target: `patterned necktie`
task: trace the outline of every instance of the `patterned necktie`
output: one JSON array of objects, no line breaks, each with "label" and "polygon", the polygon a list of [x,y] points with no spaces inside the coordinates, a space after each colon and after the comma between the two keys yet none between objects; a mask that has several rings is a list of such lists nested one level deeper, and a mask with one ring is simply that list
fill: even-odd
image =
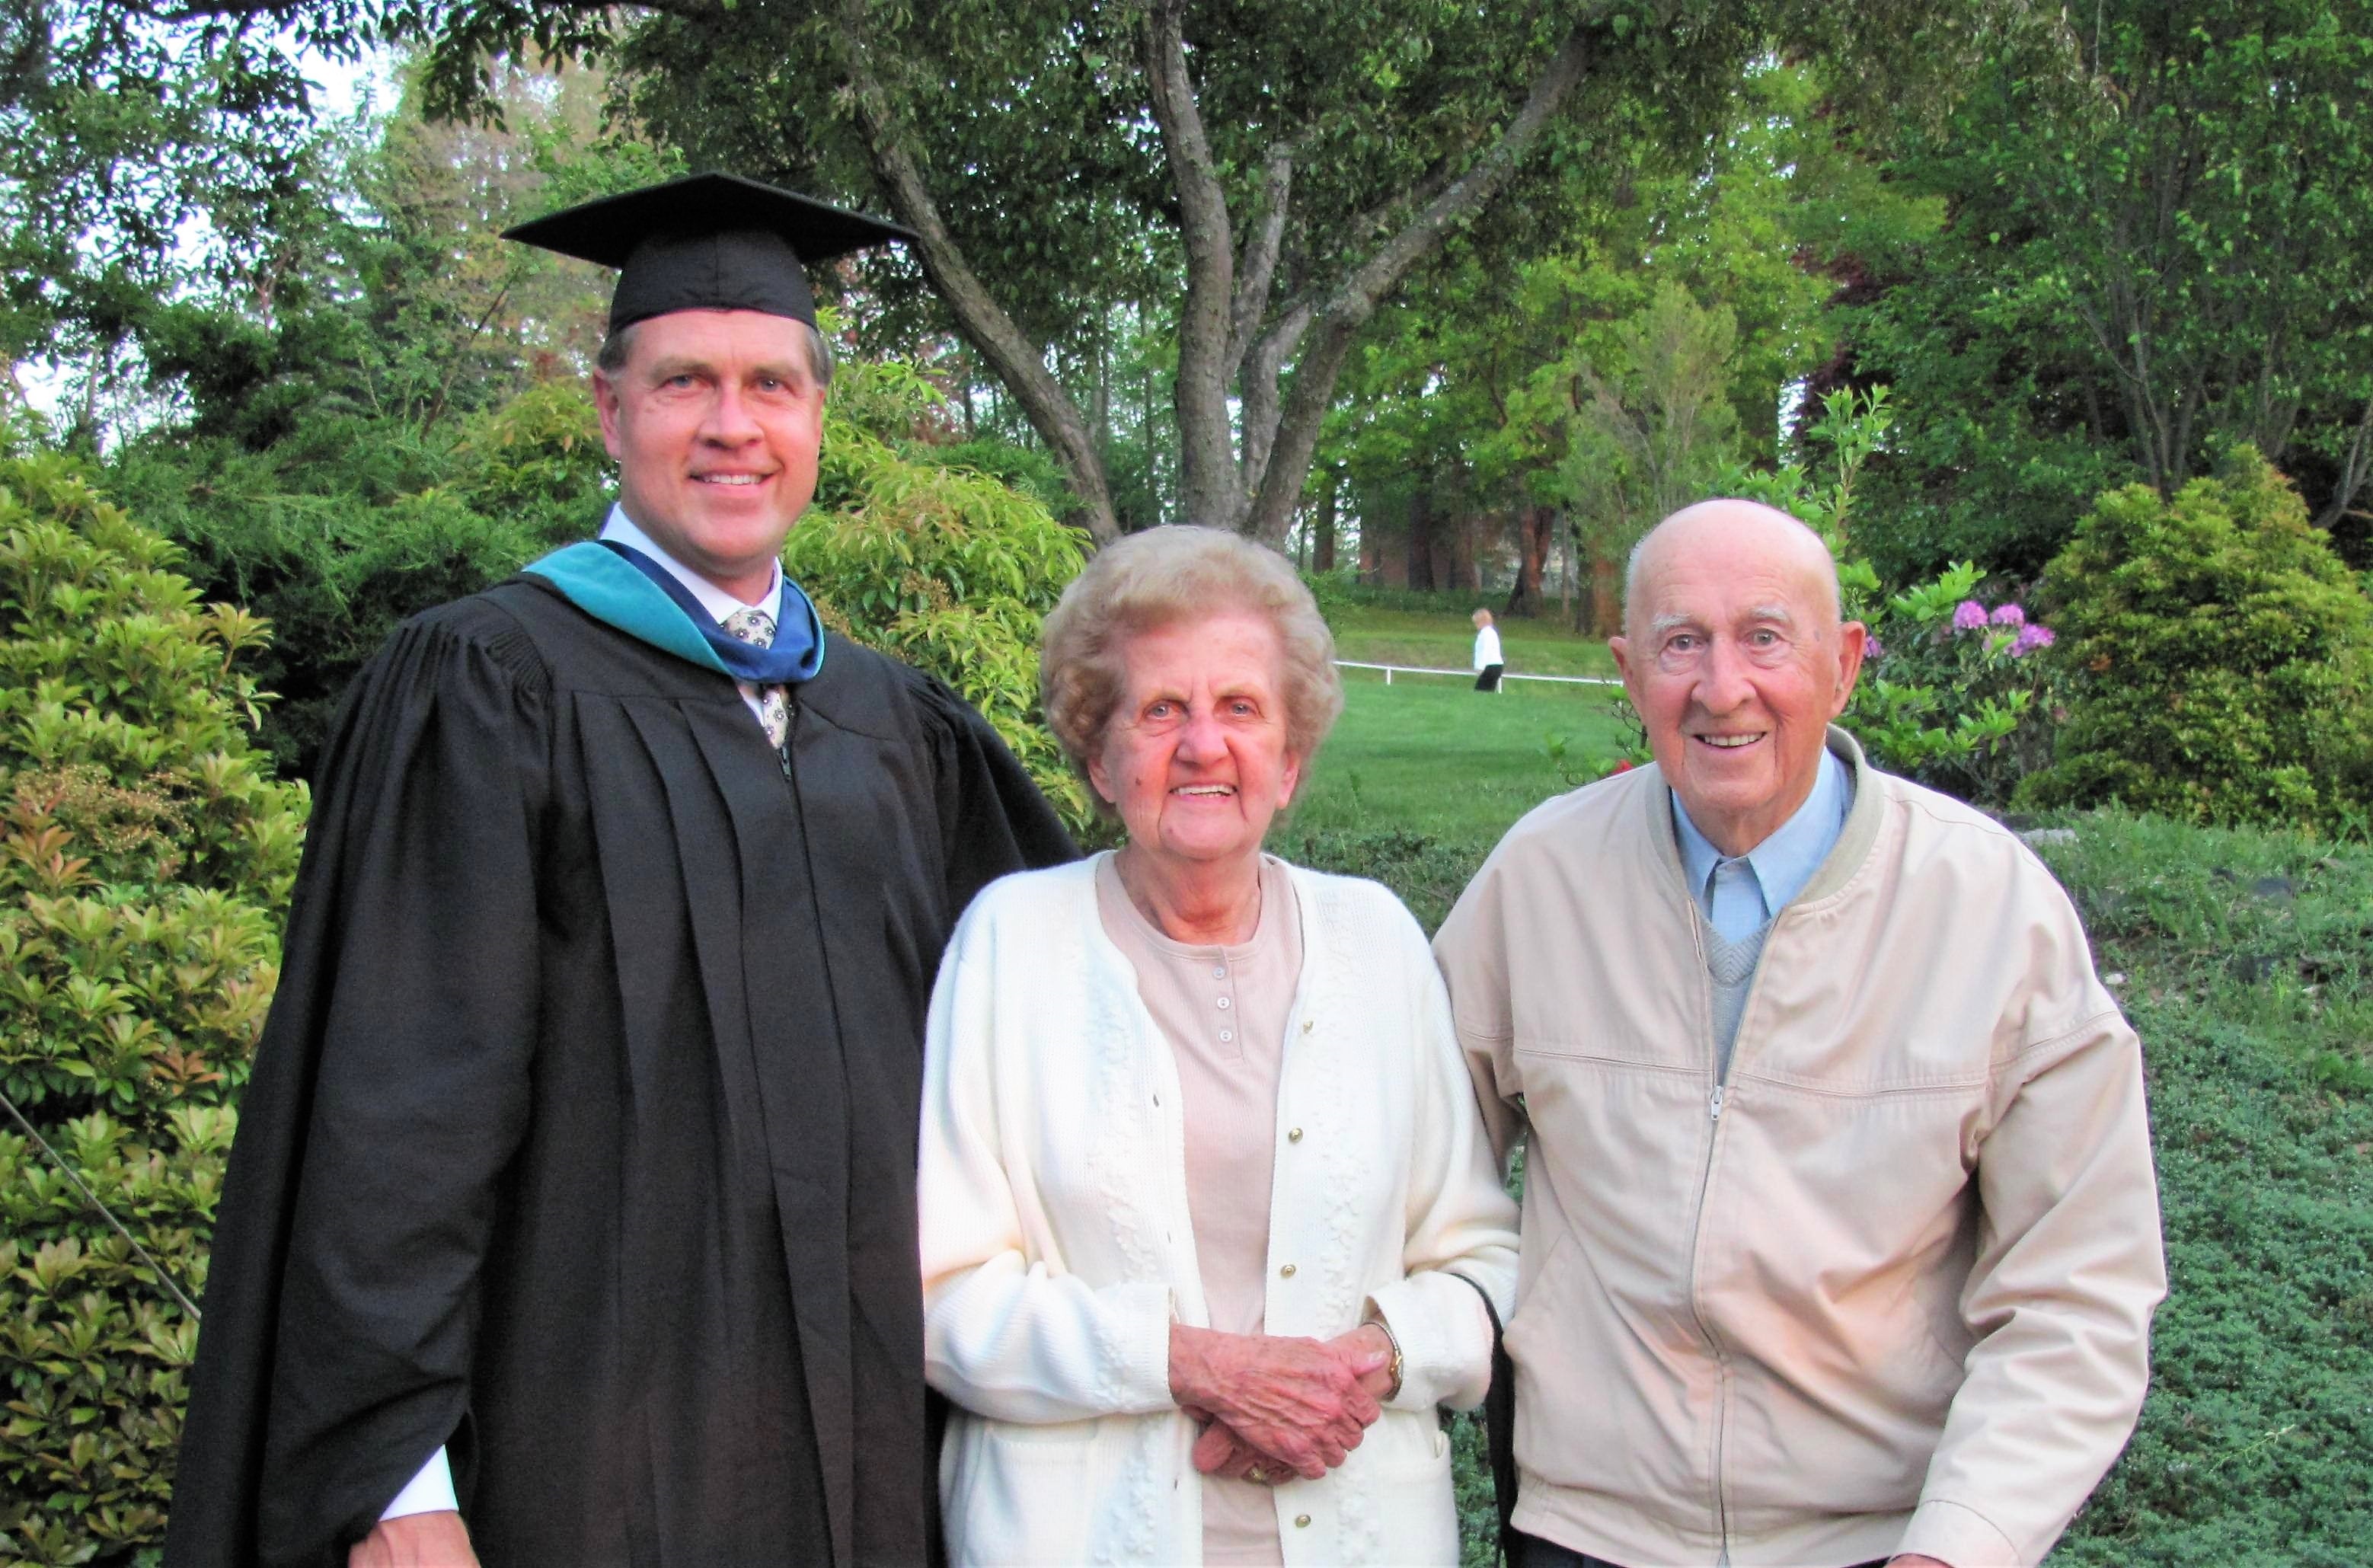
[{"label": "patterned necktie", "polygon": [[[764,611],[744,607],[736,610],[722,622],[723,630],[737,640],[759,647],[771,647],[777,630],[775,619]],[[780,685],[769,685],[759,690],[760,720],[772,745],[779,750],[787,740],[789,729],[788,688]]]}]

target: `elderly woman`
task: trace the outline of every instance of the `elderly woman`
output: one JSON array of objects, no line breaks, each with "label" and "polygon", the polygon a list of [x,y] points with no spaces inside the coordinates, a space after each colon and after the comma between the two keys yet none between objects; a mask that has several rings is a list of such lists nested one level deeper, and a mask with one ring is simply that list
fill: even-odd
[{"label": "elderly woman", "polygon": [[956,1563],[1457,1562],[1448,1444],[1435,1408],[1479,1403],[1490,1375],[1492,1313],[1508,1311],[1515,1275],[1515,1210],[1498,1180],[1425,938],[1380,885],[1293,868],[1260,850],[1342,704],[1329,635],[1293,570],[1274,553],[1226,532],[1173,526],[1131,536],[1102,551],[1046,621],[1043,684],[1049,722],[1128,839],[1118,852],[992,884],[964,917],[942,964],[930,1013],[919,1154],[928,1379],[958,1405],[940,1467],[949,1548]]}]

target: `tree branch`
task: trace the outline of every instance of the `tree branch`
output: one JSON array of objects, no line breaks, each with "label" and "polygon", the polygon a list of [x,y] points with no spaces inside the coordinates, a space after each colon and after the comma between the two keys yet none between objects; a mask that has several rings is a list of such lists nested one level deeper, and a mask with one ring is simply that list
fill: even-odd
[{"label": "tree branch", "polygon": [[1247,495],[1257,495],[1266,481],[1280,418],[1280,391],[1281,369],[1299,345],[1314,318],[1313,308],[1305,300],[1293,303],[1275,325],[1253,344],[1244,363],[1242,380],[1243,482]]},{"label": "tree branch", "polygon": [[1185,521],[1226,528],[1237,526],[1247,497],[1234,461],[1227,389],[1235,365],[1229,356],[1232,310],[1237,306],[1232,233],[1225,195],[1199,112],[1185,53],[1183,31],[1184,0],[1156,0],[1146,12],[1140,33],[1142,63],[1153,117],[1161,131],[1169,169],[1180,200],[1180,233],[1186,255],[1188,286],[1180,316],[1175,399],[1179,426],[1180,496]]},{"label": "tree branch", "polygon": [[2365,411],[2355,427],[2332,499],[2313,521],[2318,530],[2329,531],[2348,512],[2355,496],[2373,474],[2373,397],[2368,397]]},{"label": "tree branch", "polygon": [[1419,259],[1437,249],[1452,226],[1482,205],[1505,183],[1589,69],[1586,21],[1571,31],[1528,90],[1527,98],[1484,155],[1424,205],[1415,216],[1348,275],[1315,316],[1315,338],[1303,353],[1263,478],[1246,518],[1245,531],[1273,544],[1281,542],[1292,519],[1339,373],[1358,329]]},{"label": "tree branch", "polygon": [[[1264,170],[1264,208],[1259,224],[1246,233],[1237,270],[1237,278],[1225,359],[1231,370],[1242,367],[1264,317],[1282,244],[1298,144],[1287,142],[1270,151]],[[1256,486],[1257,479],[1246,481]]]},{"label": "tree branch", "polygon": [[1085,509],[1084,525],[1099,544],[1118,537],[1119,530],[1100,454],[1079,410],[1046,367],[1043,355],[989,294],[957,244],[905,142],[904,129],[876,71],[874,45],[864,0],[841,0],[837,29],[852,95],[868,152],[898,220],[918,234],[923,271],[954,314],[959,327],[1016,397],[1029,420],[1060,462]]},{"label": "tree branch", "polygon": [[1459,171],[1462,158],[1483,140],[1484,132],[1480,126],[1470,129],[1459,145],[1450,149],[1409,189],[1397,193],[1351,218],[1343,230],[1348,235],[1360,239],[1385,228],[1396,213],[1432,203],[1441,195]]}]

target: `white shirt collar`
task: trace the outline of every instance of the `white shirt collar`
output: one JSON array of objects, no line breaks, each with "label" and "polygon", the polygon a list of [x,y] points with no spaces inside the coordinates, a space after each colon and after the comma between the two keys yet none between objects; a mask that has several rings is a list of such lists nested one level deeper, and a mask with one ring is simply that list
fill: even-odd
[{"label": "white shirt collar", "polygon": [[783,579],[779,562],[775,563],[767,590],[755,603],[745,606],[743,602],[691,570],[649,538],[617,504],[614,503],[599,536],[621,544],[650,556],[692,593],[719,625],[739,609],[749,607],[764,611],[779,626]]}]

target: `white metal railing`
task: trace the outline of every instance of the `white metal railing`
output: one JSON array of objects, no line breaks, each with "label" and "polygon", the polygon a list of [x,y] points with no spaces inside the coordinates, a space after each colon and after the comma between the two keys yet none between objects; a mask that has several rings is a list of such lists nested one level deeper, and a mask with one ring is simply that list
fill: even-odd
[{"label": "white metal railing", "polygon": [[[1338,659],[1334,661],[1338,667],[1383,671],[1385,685],[1391,685],[1395,673],[1412,673],[1455,677],[1472,680],[1478,673],[1471,670],[1461,670],[1403,666]],[[1505,682],[1522,680],[1561,684],[1576,684],[1604,685],[1621,685],[1620,680],[1605,677],[1585,677],[1537,674],[1503,671],[1502,678],[1503,691]]]}]

